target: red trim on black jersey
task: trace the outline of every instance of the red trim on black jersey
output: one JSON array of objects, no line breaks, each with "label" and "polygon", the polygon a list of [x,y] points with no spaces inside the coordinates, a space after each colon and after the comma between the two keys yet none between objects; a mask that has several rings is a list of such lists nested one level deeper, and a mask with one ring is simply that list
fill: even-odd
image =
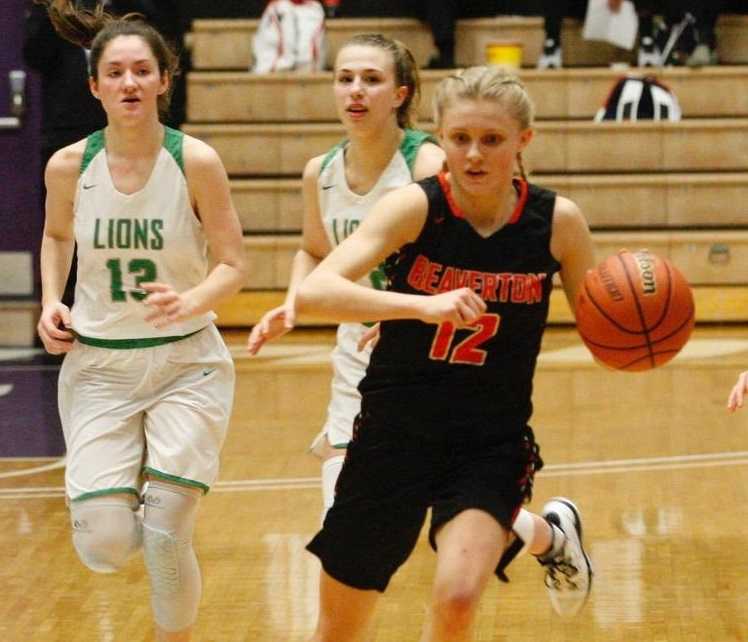
[{"label": "red trim on black jersey", "polygon": [[441,171],[438,175],[438,179],[451,211],[454,216],[458,218],[465,218],[464,214],[455,201],[453,197],[451,187],[446,177],[446,171]]},{"label": "red trim on black jersey", "polygon": [[529,186],[526,180],[519,178],[513,178],[513,184],[518,193],[519,198],[512,214],[507,223],[510,224],[514,224],[518,222],[524,210],[528,198],[529,190]]},{"label": "red trim on black jersey", "polygon": [[[524,210],[529,194],[529,186],[526,180],[519,178],[513,178],[513,185],[518,194],[518,200],[514,209],[506,224],[514,224],[518,222]],[[454,199],[450,184],[446,177],[446,171],[441,171],[437,176],[439,182],[452,213],[455,217],[464,219],[465,215]]]}]

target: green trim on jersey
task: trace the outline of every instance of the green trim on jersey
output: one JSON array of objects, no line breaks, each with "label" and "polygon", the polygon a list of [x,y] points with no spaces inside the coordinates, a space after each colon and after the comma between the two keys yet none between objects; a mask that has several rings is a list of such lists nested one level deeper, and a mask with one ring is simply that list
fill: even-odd
[{"label": "green trim on jersey", "polygon": [[168,481],[184,486],[196,488],[202,490],[203,494],[207,494],[210,490],[209,486],[197,481],[192,480],[165,473],[149,467],[144,467],[143,472],[149,475],[163,480]]},{"label": "green trim on jersey", "polygon": [[182,172],[183,176],[185,174],[183,154],[183,145],[184,135],[182,131],[173,129],[167,126],[165,126],[164,146],[174,159]]},{"label": "green trim on jersey", "polygon": [[81,161],[80,172],[78,172],[82,175],[92,160],[105,146],[105,141],[104,130],[102,129],[91,134],[87,137],[85,150]]},{"label": "green trim on jersey", "polygon": [[[184,176],[183,142],[184,133],[164,125],[164,137],[163,146],[175,160]],[[86,147],[81,161],[80,174],[84,172],[92,160],[101,150],[105,148],[105,135],[103,129],[95,132],[88,136],[86,140]]]},{"label": "green trim on jersey", "polygon": [[139,498],[139,493],[137,489],[130,487],[116,487],[107,489],[85,493],[75,498],[71,499],[72,502],[77,502],[86,500],[97,497],[115,494],[123,494],[121,493],[131,494],[138,498]]},{"label": "green trim on jersey", "polygon": [[323,159],[320,169],[320,174],[322,173],[332,160],[338,150],[342,149],[346,145],[348,141],[346,138],[338,143],[332,148],[327,152]]},{"label": "green trim on jersey", "polygon": [[113,349],[133,349],[154,347],[183,340],[196,334],[205,328],[203,328],[185,335],[147,338],[133,339],[102,339],[83,336],[75,333],[75,337],[80,343],[95,347]]},{"label": "green trim on jersey", "polygon": [[414,167],[418,152],[423,143],[430,142],[438,145],[438,142],[433,135],[423,131],[414,129],[405,129],[405,133],[399,149],[403,155],[412,175],[414,171]]},{"label": "green trim on jersey", "polygon": [[[398,149],[401,152],[412,175],[418,151],[423,143],[427,142],[431,142],[438,145],[438,142],[433,135],[423,131],[414,129],[406,128],[404,131],[404,136]],[[348,143],[348,139],[344,139],[338,143],[326,153],[321,164],[320,173],[329,165],[336,153]]]}]

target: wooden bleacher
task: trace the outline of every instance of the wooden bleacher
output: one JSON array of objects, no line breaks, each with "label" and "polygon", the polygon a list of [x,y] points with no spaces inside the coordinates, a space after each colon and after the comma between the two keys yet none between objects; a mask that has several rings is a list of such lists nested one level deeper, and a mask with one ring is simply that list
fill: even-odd
[{"label": "wooden bleacher", "polygon": [[[719,22],[721,56],[729,65],[699,69],[672,68],[655,71],[677,94],[685,116],[681,123],[592,123],[592,117],[621,71],[606,66],[569,68],[542,72],[534,69],[542,37],[541,21],[535,18],[499,18],[459,21],[456,56],[461,64],[482,63],[486,41],[501,38],[523,40],[525,69],[519,71],[537,105],[537,137],[525,156],[534,180],[576,200],[589,219],[600,259],[621,247],[646,247],[672,260],[693,284],[699,322],[748,322],[748,93],[741,90],[748,80],[748,30],[748,16],[724,16]],[[253,76],[248,73],[250,36],[257,23],[251,20],[196,20],[192,37],[194,70],[188,77],[188,124],[183,129],[216,147],[232,178],[232,191],[243,226],[250,274],[246,289],[218,310],[222,326],[240,326],[253,324],[265,310],[282,302],[292,256],[298,245],[302,211],[299,177],[305,161],[337,142],[343,133],[335,115],[329,73]],[[329,22],[330,55],[354,32],[378,30],[407,41],[421,63],[431,54],[430,34],[419,22],[408,19],[342,19]],[[611,60],[626,60],[625,52],[581,40],[578,23],[565,23],[569,65],[602,65]],[[423,128],[430,129],[430,98],[444,71],[422,71],[423,95],[419,116]],[[561,291],[555,291],[551,307],[551,323],[572,321]]]},{"label": "wooden bleacher", "polygon": [[[193,72],[189,78],[188,109],[191,123],[270,123],[337,122],[328,72],[307,74],[283,73],[256,75],[243,72]],[[520,75],[535,103],[537,120],[570,119],[591,119],[600,107],[612,84],[623,73],[607,68],[570,68],[549,73],[532,69],[521,70]],[[748,114],[748,92],[735,90],[746,82],[746,69],[740,66],[720,66],[701,69],[697,73],[687,68],[664,68],[657,76],[675,92],[685,116],[704,118],[740,117]],[[422,97],[419,106],[418,118],[423,121],[432,120],[431,107],[435,87],[449,72],[424,70],[421,74]]]},{"label": "wooden bleacher", "polygon": [[[518,41],[523,43],[523,65],[534,67],[540,54],[543,38],[542,17],[503,17],[458,20],[456,32],[456,59],[459,65],[483,64],[486,43],[498,40]],[[251,58],[251,37],[257,27],[258,20],[206,20],[194,20],[191,36],[194,68],[201,70],[247,70]],[[328,64],[332,61],[338,48],[354,34],[364,31],[378,31],[407,43],[419,64],[424,65],[433,51],[432,39],[428,27],[413,18],[351,18],[328,21]],[[632,62],[631,54],[602,43],[586,41],[581,38],[581,24],[577,21],[569,20],[564,23],[562,36],[565,46],[565,65],[570,66],[607,66],[611,60]],[[727,15],[721,17],[717,26],[720,60],[727,65],[748,63],[748,16]]]},{"label": "wooden bleacher", "polygon": [[[740,119],[696,119],[677,122],[600,123],[575,121],[544,121],[536,124],[536,138],[524,155],[530,170],[538,173],[561,172],[595,172],[728,171],[748,171],[748,117]],[[299,176],[310,156],[323,153],[341,139],[343,128],[337,124],[283,124],[233,124],[185,125],[185,131],[207,142],[217,150],[230,174],[236,176]],[[432,129],[429,124],[424,124],[424,129]]]}]

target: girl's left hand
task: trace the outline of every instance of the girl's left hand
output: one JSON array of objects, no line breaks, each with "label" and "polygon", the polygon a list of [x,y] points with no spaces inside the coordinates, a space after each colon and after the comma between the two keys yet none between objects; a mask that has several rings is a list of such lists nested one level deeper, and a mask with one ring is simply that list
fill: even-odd
[{"label": "girl's left hand", "polygon": [[742,408],[745,396],[748,391],[748,370],[739,375],[738,379],[731,392],[728,398],[727,407],[729,412],[735,412],[736,409]]},{"label": "girl's left hand", "polygon": [[188,318],[194,314],[194,308],[185,296],[175,291],[170,285],[156,282],[139,283],[139,287],[148,292],[148,296],[143,300],[144,304],[149,306],[153,309],[145,318],[146,322],[152,323],[155,327],[160,329]]},{"label": "girl's left hand", "polygon": [[622,3],[623,0],[608,0],[608,6],[610,10],[614,13],[616,13],[620,10]]},{"label": "girl's left hand", "polygon": [[379,340],[380,336],[380,323],[376,323],[365,331],[360,338],[357,344],[357,350],[362,353],[368,346],[371,350],[375,347]]}]

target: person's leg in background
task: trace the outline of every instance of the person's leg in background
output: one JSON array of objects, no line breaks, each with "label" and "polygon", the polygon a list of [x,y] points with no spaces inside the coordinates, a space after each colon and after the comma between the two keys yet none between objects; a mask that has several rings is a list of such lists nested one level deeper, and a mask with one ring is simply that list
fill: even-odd
[{"label": "person's leg in background", "polygon": [[561,29],[563,18],[568,9],[568,0],[547,0],[543,3],[544,35],[543,50],[537,65],[539,69],[559,68],[562,66],[561,47]]},{"label": "person's leg in background", "polygon": [[697,67],[718,64],[716,29],[716,23],[720,15],[726,8],[726,0],[711,0],[707,2],[703,0],[691,0],[691,12],[695,19],[695,24],[697,43],[687,60],[688,66]]},{"label": "person's leg in background", "polygon": [[419,8],[424,20],[429,24],[438,53],[429,60],[426,68],[437,69],[446,69],[455,67],[455,37],[456,21],[458,17],[459,7],[457,0],[424,0]]},{"label": "person's leg in background", "polygon": [[658,43],[654,17],[658,10],[658,4],[657,0],[635,0],[635,4],[639,19],[639,43],[637,55],[637,66],[642,67],[650,66],[655,67],[663,66],[662,53]]},{"label": "person's leg in background", "polygon": [[564,17],[573,17],[579,19],[584,19],[588,0],[545,0],[543,4],[544,29],[545,33],[542,52],[537,65],[538,69],[561,68],[563,64],[561,33]]}]

